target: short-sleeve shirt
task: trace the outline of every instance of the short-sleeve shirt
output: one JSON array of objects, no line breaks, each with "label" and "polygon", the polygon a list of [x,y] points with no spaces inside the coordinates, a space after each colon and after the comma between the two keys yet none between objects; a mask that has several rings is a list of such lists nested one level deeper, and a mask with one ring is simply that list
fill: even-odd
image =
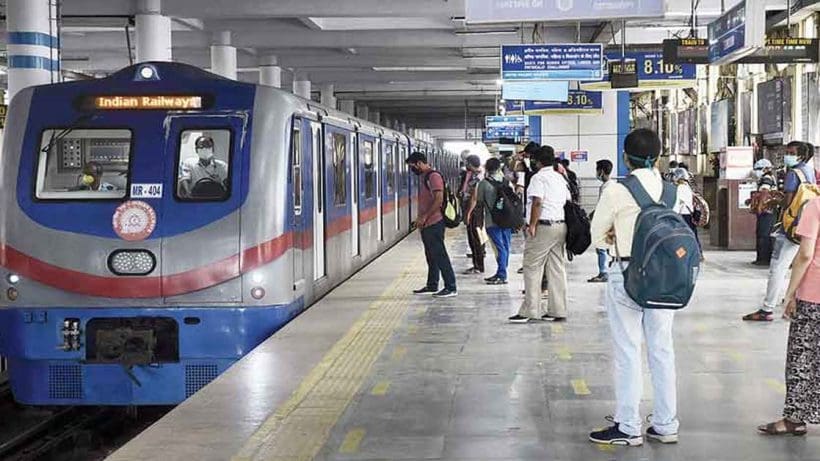
[{"label": "short-sleeve shirt", "polygon": [[680,184],[677,188],[677,201],[673,209],[677,213],[683,215],[691,215],[694,208],[693,203],[694,200],[692,188],[687,184]]},{"label": "short-sleeve shirt", "polygon": [[815,304],[820,304],[820,246],[817,242],[820,237],[820,199],[815,199],[807,204],[801,216],[800,222],[797,228],[797,234],[804,240],[815,240],[815,246],[814,255],[805,275],[798,289],[797,298]]},{"label": "short-sleeve shirt", "polygon": [[527,192],[527,218],[529,223],[530,214],[532,206],[533,198],[538,197],[541,201],[541,208],[538,220],[562,221],[565,219],[564,210],[564,206],[571,198],[567,181],[563,175],[550,167],[544,167],[531,179]]},{"label": "short-sleeve shirt", "polygon": [[[420,186],[418,194],[419,210],[420,216],[426,216],[434,205],[434,192],[439,191],[444,191],[444,183],[442,175],[437,171],[433,171],[426,173],[420,177]],[[429,226],[437,223],[443,219],[440,208],[430,216],[425,225]]]},{"label": "short-sleeve shirt", "polygon": [[495,185],[486,178],[479,183],[477,193],[477,207],[481,207],[484,211],[484,219],[485,227],[497,227],[492,218],[491,209],[495,204],[497,199],[497,194]]},{"label": "short-sleeve shirt", "polygon": [[816,180],[814,168],[806,163],[800,163],[790,170],[789,170],[786,176],[784,187],[784,191],[787,193],[795,193],[802,182],[795,170],[798,169],[802,172],[805,178],[808,183],[814,184]]}]

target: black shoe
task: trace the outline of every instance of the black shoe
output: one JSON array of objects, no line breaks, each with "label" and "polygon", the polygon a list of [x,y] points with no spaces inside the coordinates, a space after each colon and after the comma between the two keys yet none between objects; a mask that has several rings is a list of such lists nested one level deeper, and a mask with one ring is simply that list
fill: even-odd
[{"label": "black shoe", "polygon": [[554,322],[561,322],[566,321],[566,317],[561,317],[553,316],[549,314],[544,314],[541,319],[546,321],[550,320]]},{"label": "black shoe", "polygon": [[495,280],[499,278],[497,275],[493,275],[493,276],[486,278],[484,278],[485,283],[486,282],[490,282]]},{"label": "black shoe", "polygon": [[445,288],[432,295],[434,296],[432,297],[439,298],[446,298],[453,297],[457,296],[457,290],[452,290]]},{"label": "black shoe", "polygon": [[496,277],[494,278],[486,281],[486,284],[491,285],[505,285],[508,283],[506,279]]},{"label": "black shoe", "polygon": [[608,275],[606,274],[600,274],[587,280],[588,283],[600,283],[607,282],[608,280]]},{"label": "black shoe", "polygon": [[589,440],[594,443],[607,445],[630,446],[641,446],[643,443],[643,436],[631,436],[620,431],[619,428],[619,423],[615,423],[614,425],[604,429],[590,433]]},{"label": "black shoe", "polygon": [[467,254],[466,255],[467,258],[472,258],[473,256],[473,254],[471,253],[469,253]]},{"label": "black shoe", "polygon": [[476,267],[471,267],[463,272],[464,275],[471,275],[483,273],[485,271],[475,268]]},{"label": "black shoe", "polygon": [[520,324],[528,323],[531,319],[527,317],[525,317],[517,314],[513,316],[508,318],[509,322],[512,323],[522,323]]},{"label": "black shoe", "polygon": [[660,434],[656,431],[655,431],[654,427],[650,427],[646,432],[647,438],[666,444],[673,444],[678,442],[678,433],[674,434],[664,435]]},{"label": "black shoe", "polygon": [[524,268],[522,267],[517,270],[518,275],[519,274],[523,274],[524,272]]},{"label": "black shoe", "polygon": [[425,287],[415,290],[413,290],[413,294],[421,295],[422,294],[433,294],[437,292],[438,290],[437,288]]}]

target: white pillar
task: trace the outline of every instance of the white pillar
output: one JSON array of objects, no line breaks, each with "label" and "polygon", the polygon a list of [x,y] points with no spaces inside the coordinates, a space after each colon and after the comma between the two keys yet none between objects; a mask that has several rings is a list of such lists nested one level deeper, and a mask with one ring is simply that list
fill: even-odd
[{"label": "white pillar", "polygon": [[295,76],[293,83],[293,93],[306,99],[311,99],[311,83],[306,77],[302,76]]},{"label": "white pillar", "polygon": [[409,134],[407,126],[405,122],[400,122],[399,125],[400,130],[402,133]]},{"label": "white pillar", "polygon": [[356,115],[358,118],[368,120],[369,118],[369,110],[367,106],[365,105],[358,105],[356,109]]},{"label": "white pillar", "polygon": [[281,88],[281,67],[278,66],[278,60],[276,56],[268,55],[260,59],[259,68],[260,73],[259,82],[262,85],[266,85]]},{"label": "white pillar", "polygon": [[373,123],[381,125],[381,115],[379,111],[373,110],[370,114],[370,119]]},{"label": "white pillar", "polygon": [[154,61],[172,61],[171,23],[170,18],[161,14],[161,0],[137,0],[136,29],[136,56],[137,62]]},{"label": "white pillar", "polygon": [[21,89],[31,86],[58,82],[60,68],[56,20],[56,8],[50,1],[10,0],[7,3],[7,28],[8,80],[9,100]]},{"label": "white pillar", "polygon": [[333,84],[322,84],[320,87],[321,104],[336,109],[336,99],[334,93],[335,89]]},{"label": "white pillar", "polygon": [[340,100],[339,103],[339,110],[341,111],[355,116],[355,101],[351,100]]},{"label": "white pillar", "polygon": [[213,34],[213,44],[210,48],[211,56],[211,72],[233,80],[237,80],[237,52],[235,47],[231,45],[231,31],[221,31]]}]

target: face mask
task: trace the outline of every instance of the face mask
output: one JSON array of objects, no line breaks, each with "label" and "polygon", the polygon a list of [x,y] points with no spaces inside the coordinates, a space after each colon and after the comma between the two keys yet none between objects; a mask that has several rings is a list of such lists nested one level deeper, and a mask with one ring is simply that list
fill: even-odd
[{"label": "face mask", "polygon": [[596,177],[599,181],[604,182],[604,175],[600,173],[599,172],[596,176]]},{"label": "face mask", "polygon": [[92,185],[95,181],[95,180],[94,176],[84,174],[81,179],[81,180],[84,185],[88,186]]},{"label": "face mask", "polygon": [[417,167],[414,165],[410,165],[412,166],[409,166],[410,171],[417,175],[417,176],[421,174],[421,170]]},{"label": "face mask", "polygon": [[205,148],[201,149],[197,149],[197,154],[201,160],[210,160],[214,155],[213,149],[211,148]]},{"label": "face mask", "polygon": [[796,155],[787,155],[785,156],[784,157],[784,162],[785,166],[791,168],[795,166],[799,163],[798,159]]}]

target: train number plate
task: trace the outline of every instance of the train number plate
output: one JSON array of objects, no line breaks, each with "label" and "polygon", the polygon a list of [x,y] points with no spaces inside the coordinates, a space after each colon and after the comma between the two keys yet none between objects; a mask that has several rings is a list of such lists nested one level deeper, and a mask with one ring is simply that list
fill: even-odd
[{"label": "train number plate", "polygon": [[141,183],[136,183],[131,185],[131,192],[130,196],[132,199],[139,198],[161,198],[163,193],[163,184]]}]

